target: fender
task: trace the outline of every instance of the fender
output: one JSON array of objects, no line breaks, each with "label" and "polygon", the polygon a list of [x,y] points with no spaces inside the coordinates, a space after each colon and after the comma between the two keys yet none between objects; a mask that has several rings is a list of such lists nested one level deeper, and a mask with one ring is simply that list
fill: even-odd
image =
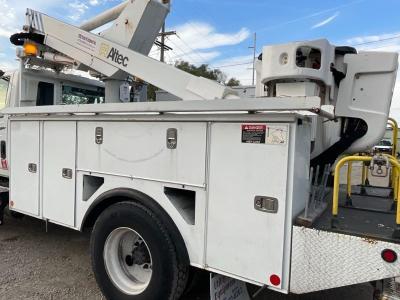
[{"label": "fender", "polygon": [[126,201],[130,201],[138,203],[153,211],[166,227],[174,242],[177,250],[184,262],[189,265],[190,261],[185,242],[177,226],[169,215],[156,201],[147,195],[137,190],[126,188],[117,188],[103,193],[91,204],[84,217],[79,231],[82,231],[86,228],[92,227],[95,223],[97,219],[104,210],[116,203]]}]

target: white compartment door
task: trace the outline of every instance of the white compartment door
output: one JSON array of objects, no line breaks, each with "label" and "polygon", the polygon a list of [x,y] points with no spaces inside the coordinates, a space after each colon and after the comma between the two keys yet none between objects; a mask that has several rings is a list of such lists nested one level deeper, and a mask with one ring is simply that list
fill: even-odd
[{"label": "white compartment door", "polygon": [[49,121],[44,123],[43,156],[43,217],[53,222],[73,227],[75,222],[75,168],[76,146],[76,122],[69,122]]},{"label": "white compartment door", "polygon": [[11,134],[10,137],[10,165],[11,169],[10,176],[10,207],[14,210],[33,216],[39,216],[39,159],[40,155],[39,142],[39,121],[12,121],[10,125]]},{"label": "white compartment door", "polygon": [[[220,270],[239,277],[246,278],[261,284],[271,285],[271,276],[278,276],[283,280],[283,267],[286,203],[287,178],[288,174],[288,125],[264,124],[213,124],[211,134],[210,171],[208,225],[207,256],[207,265],[214,269]],[[277,201],[277,209],[273,212],[258,211],[255,206],[255,201],[257,196],[268,197]],[[275,286],[280,288],[281,284]]]}]

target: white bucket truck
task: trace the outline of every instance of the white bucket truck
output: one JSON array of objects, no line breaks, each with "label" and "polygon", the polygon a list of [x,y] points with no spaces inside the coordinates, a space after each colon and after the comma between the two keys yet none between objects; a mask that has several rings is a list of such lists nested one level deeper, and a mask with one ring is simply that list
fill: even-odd
[{"label": "white bucket truck", "polygon": [[[296,218],[310,206],[310,166],[321,166],[322,186],[326,186],[330,165],[343,153],[364,152],[381,139],[384,133],[391,103],[398,63],[397,53],[359,52],[349,47],[336,47],[323,40],[265,47],[257,62],[257,98],[239,99],[233,91],[212,81],[196,77],[147,57],[170,8],[169,1],[137,0],[125,2],[77,28],[36,11],[28,10],[24,32],[13,37],[23,48],[19,54],[22,67],[28,63],[71,67],[96,74],[105,84],[105,105],[58,105],[57,92],[51,106],[21,105],[28,101],[36,101],[33,93],[23,94],[27,73],[20,71],[17,82],[2,76],[11,83],[8,94],[21,102],[3,110],[8,134],[5,161],[10,170],[9,197],[3,196],[12,211],[78,230],[92,227],[91,250],[93,269],[100,288],[107,299],[179,299],[186,288],[190,266],[226,276],[279,292],[301,294],[354,284],[400,276],[400,261],[388,261],[383,251],[395,255],[400,254],[397,223],[393,215],[387,214],[385,220],[393,230],[372,235],[358,223],[359,217],[350,222],[357,229],[345,231],[339,225],[332,228],[330,211],[321,212],[319,219],[308,228],[296,225]],[[177,102],[145,103],[119,103],[127,76],[134,76],[186,100]],[[114,25],[99,35],[90,31],[112,21]],[[311,203],[315,207],[325,201],[324,190],[317,197],[320,203]],[[37,78],[47,76],[39,69]],[[59,84],[58,74],[50,77]],[[81,79],[84,88],[91,84]]]}]

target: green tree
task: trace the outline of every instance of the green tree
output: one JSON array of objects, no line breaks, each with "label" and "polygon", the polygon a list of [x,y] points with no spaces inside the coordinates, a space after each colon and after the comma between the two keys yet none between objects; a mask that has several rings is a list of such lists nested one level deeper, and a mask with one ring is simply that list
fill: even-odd
[{"label": "green tree", "polygon": [[153,85],[149,84],[148,85],[147,89],[148,87],[147,93],[148,101],[156,101],[156,91],[159,89]]},{"label": "green tree", "polygon": [[199,76],[213,80],[225,85],[232,86],[236,86],[240,85],[240,81],[234,78],[229,79],[227,83],[228,76],[219,69],[213,69],[208,66],[210,65],[205,64],[199,65],[201,66],[196,66],[185,61],[179,61],[177,62],[176,62],[175,66],[180,69],[196,76]]},{"label": "green tree", "polygon": [[232,87],[238,86],[240,85],[240,81],[235,78],[231,78],[227,83],[226,85]]},{"label": "green tree", "polygon": [[[212,80],[216,81],[221,84],[233,87],[234,86],[240,86],[240,81],[235,78],[232,78],[227,81],[228,78],[227,75],[218,69],[213,69],[208,66],[210,65],[204,64],[197,66],[185,61],[179,61],[175,63],[175,67],[186,72],[196,76],[203,77]],[[149,101],[155,101],[157,88],[149,84],[148,89],[148,97]]]}]

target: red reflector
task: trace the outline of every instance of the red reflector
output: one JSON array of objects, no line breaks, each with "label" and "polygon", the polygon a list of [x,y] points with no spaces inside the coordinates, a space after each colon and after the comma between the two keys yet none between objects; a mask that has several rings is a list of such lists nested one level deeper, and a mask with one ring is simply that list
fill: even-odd
[{"label": "red reflector", "polygon": [[386,250],[383,250],[381,255],[384,261],[388,263],[393,263],[397,261],[397,255],[395,251],[388,249],[384,249]]},{"label": "red reflector", "polygon": [[270,281],[272,285],[277,286],[279,286],[281,282],[281,280],[279,276],[277,275],[271,275],[270,277]]}]

